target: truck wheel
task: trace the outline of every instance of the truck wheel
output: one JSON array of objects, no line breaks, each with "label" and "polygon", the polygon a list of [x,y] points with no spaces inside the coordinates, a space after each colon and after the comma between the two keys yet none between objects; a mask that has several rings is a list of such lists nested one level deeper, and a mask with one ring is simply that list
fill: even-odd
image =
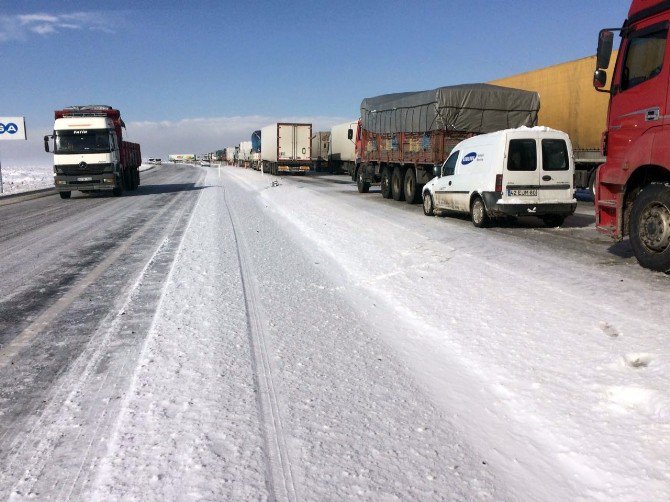
[{"label": "truck wheel", "polygon": [[122,195],[124,190],[124,186],[123,179],[122,177],[118,177],[116,180],[116,184],[113,189],[112,193],[114,197],[118,197]]},{"label": "truck wheel", "polygon": [[471,204],[471,219],[474,226],[478,228],[484,228],[488,226],[490,222],[490,219],[487,213],[485,205],[481,197],[478,196],[474,198]]},{"label": "truck wheel", "polygon": [[416,174],[414,168],[411,167],[406,170],[404,178],[404,185],[405,201],[409,204],[414,204],[418,202],[420,194],[420,192],[417,188]]},{"label": "truck wheel", "polygon": [[392,196],[394,200],[399,201],[403,200],[404,196],[403,185],[403,174],[401,166],[396,166],[393,170],[391,180]]},{"label": "truck wheel", "polygon": [[370,183],[365,181],[363,171],[364,170],[360,169],[358,171],[357,186],[359,193],[369,193]]},{"label": "truck wheel", "polygon": [[427,192],[423,194],[423,210],[425,215],[429,216],[433,216],[434,214],[434,205],[432,195],[428,192]]},{"label": "truck wheel", "polygon": [[71,192],[69,191],[60,191],[59,194],[61,199],[70,199],[71,195]]},{"label": "truck wheel", "polygon": [[559,227],[563,225],[566,216],[552,215],[541,217],[546,227],[554,228],[555,227]]},{"label": "truck wheel", "polygon": [[382,171],[381,177],[381,181],[380,186],[382,197],[386,199],[390,199],[392,197],[391,178],[392,177],[390,169],[388,167],[384,167]]},{"label": "truck wheel", "polygon": [[631,211],[630,228],[630,242],[636,257],[641,266],[657,271],[670,272],[670,186],[662,184],[651,184],[644,188],[635,200]]}]

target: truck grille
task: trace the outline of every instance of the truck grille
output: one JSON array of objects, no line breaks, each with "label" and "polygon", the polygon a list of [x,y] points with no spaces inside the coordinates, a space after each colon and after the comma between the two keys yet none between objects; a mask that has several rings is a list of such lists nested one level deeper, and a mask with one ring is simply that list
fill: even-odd
[{"label": "truck grille", "polygon": [[60,171],[64,175],[68,175],[73,176],[87,174],[101,174],[106,171],[110,171],[111,164],[108,163],[104,164],[88,164],[83,163],[79,164],[63,165],[56,166],[57,172]]}]

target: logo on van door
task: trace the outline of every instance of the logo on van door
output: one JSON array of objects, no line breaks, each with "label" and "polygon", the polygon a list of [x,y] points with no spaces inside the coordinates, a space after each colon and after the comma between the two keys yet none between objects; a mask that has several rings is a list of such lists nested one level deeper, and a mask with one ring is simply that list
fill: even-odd
[{"label": "logo on van door", "polygon": [[462,161],[462,165],[466,165],[469,164],[474,161],[477,157],[477,153],[475,152],[471,152],[463,157]]}]

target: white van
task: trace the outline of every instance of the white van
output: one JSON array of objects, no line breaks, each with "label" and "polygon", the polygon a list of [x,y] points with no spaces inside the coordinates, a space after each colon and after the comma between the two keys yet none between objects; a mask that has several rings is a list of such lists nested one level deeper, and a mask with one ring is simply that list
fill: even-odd
[{"label": "white van", "polygon": [[566,133],[545,127],[521,127],[477,136],[464,140],[456,146],[442,166],[436,169],[436,177],[425,185],[423,191],[423,206],[425,215],[433,215],[435,211],[456,211],[470,214],[473,224],[477,227],[487,226],[493,218],[503,216],[535,216],[540,218],[549,226],[560,226],[566,217],[574,213],[576,206],[574,195],[574,162],[571,143]]}]

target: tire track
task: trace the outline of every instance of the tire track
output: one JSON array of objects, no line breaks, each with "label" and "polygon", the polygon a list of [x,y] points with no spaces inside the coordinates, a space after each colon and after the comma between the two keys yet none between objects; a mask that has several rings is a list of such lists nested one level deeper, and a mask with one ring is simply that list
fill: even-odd
[{"label": "tire track", "polygon": [[249,249],[242,235],[237,229],[241,228],[228,202],[226,188],[222,187],[224,202],[230,221],[236,246],[248,322],[248,332],[252,353],[252,364],[259,408],[265,444],[268,474],[268,489],[271,500],[283,500],[294,501],[298,500],[291,462],[282,423],[280,410],[269,351],[265,326],[266,320],[261,304],[257,279],[249,260]]}]

